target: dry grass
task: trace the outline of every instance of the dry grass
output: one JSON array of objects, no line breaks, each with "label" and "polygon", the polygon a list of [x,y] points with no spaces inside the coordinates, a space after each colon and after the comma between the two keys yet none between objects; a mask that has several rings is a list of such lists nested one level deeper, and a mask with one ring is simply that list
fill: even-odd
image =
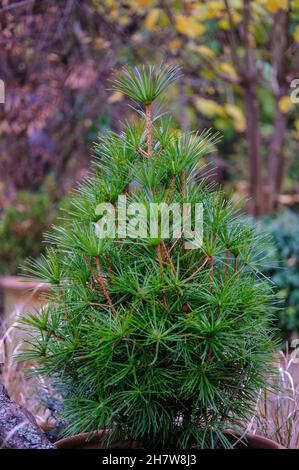
[{"label": "dry grass", "polygon": [[278,373],[277,383],[274,384],[277,386],[277,391],[261,391],[258,398],[256,409],[256,414],[251,420],[246,430],[253,434],[258,434],[269,438],[290,449],[299,449],[299,367],[298,354],[296,359],[294,353],[286,354],[280,353],[280,359],[277,363]]},{"label": "dry grass", "polygon": [[48,397],[53,397],[57,398],[57,395],[49,383],[48,383],[41,377],[30,373],[34,368],[33,364],[21,363],[16,361],[15,357],[23,346],[22,335],[20,331],[15,328],[18,316],[14,313],[14,322],[9,321],[10,326],[7,328],[5,324],[1,323],[0,334],[1,341],[0,346],[1,373],[0,376],[1,380],[7,389],[9,394],[10,398],[30,411],[35,417],[39,425],[47,431],[51,431],[51,423],[53,423],[52,414],[53,410],[47,406]]}]

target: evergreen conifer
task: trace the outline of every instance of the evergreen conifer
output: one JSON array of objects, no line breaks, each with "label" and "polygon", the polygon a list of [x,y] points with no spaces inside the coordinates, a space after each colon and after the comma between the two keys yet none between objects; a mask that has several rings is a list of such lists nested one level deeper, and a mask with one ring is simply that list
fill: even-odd
[{"label": "evergreen conifer", "polygon": [[[37,261],[29,260],[26,267],[28,275],[41,278],[52,286],[47,306],[21,320],[31,337],[21,357],[39,364],[36,372],[53,378],[64,390],[63,412],[66,419],[68,435],[99,429],[108,428],[107,445],[115,439],[130,437],[142,443],[145,448],[189,448],[194,445],[202,449],[229,445],[223,433],[226,428],[235,429],[253,412],[258,389],[265,386],[265,378],[271,367],[273,344],[270,322],[273,306],[271,287],[259,270],[260,255],[264,248],[264,241],[254,228],[243,222],[231,201],[204,178],[198,178],[198,169],[205,154],[212,149],[218,138],[209,131],[200,134],[176,132],[166,116],[156,116],[151,105],[168,85],[180,76],[179,68],[145,66],[126,70],[117,76],[113,87],[136,102],[142,120],[136,124],[127,123],[120,135],[110,131],[101,137],[94,147],[96,153],[92,175],[85,180],[71,198],[71,205],[61,226],[56,226],[46,238],[50,245],[46,254]],[[127,203],[142,203],[149,213],[151,203],[203,203],[203,246],[186,250],[185,237],[164,239],[160,236],[139,238],[99,238],[94,227],[99,218],[95,207],[104,202],[116,207],[119,195],[126,195]]]}]

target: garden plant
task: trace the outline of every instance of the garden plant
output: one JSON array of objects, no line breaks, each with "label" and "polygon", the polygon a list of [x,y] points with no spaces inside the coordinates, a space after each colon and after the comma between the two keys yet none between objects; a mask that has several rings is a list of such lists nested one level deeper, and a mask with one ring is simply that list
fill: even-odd
[{"label": "garden plant", "polygon": [[295,211],[285,210],[277,214],[265,217],[260,222],[262,230],[271,236],[272,245],[271,254],[272,262],[269,266],[264,268],[264,273],[273,281],[277,295],[280,300],[279,307],[277,310],[276,322],[282,341],[291,340],[298,336],[299,328],[299,270],[298,266],[299,252],[299,218]]},{"label": "garden plant", "polygon": [[18,191],[15,201],[3,209],[0,213],[0,275],[7,274],[13,275],[17,273],[20,266],[28,256],[37,257],[43,251],[44,247],[42,243],[43,233],[52,225],[56,218],[56,208],[54,203],[48,195],[44,193],[35,193],[28,191]]},{"label": "garden plant", "polygon": [[[219,137],[208,130],[202,133],[184,133],[173,128],[170,120],[157,112],[154,102],[166,88],[180,76],[179,68],[160,65],[126,69],[115,78],[113,89],[122,92],[136,103],[140,120],[125,124],[123,132],[117,134],[111,131],[101,136],[95,146],[95,157],[92,172],[73,194],[62,225],[53,227],[53,231],[45,237],[49,243],[48,252],[37,261],[27,261],[27,275],[42,278],[52,286],[45,308],[22,319],[22,327],[28,330],[28,341],[21,358],[37,363],[36,373],[52,377],[63,392],[63,416],[66,423],[65,434],[69,435],[101,429],[110,430],[105,434],[107,447],[116,439],[133,439],[146,448],[213,448],[231,445],[223,432],[228,429],[238,431],[254,409],[258,390],[266,386],[266,378],[272,369],[273,333],[269,327],[274,309],[271,285],[260,273],[260,254],[264,249],[264,237],[257,233],[254,226],[242,221],[230,199],[210,184],[208,178],[197,176],[205,155],[214,148]],[[104,202],[116,210],[118,197],[126,194],[127,204],[141,203],[148,213],[152,203],[203,204],[203,235],[201,247],[186,248],[186,236],[165,238],[161,236],[162,217],[157,218],[159,228],[157,236],[100,238],[95,227],[99,220],[98,205]],[[170,218],[170,228],[175,228],[177,222],[174,216]],[[134,224],[134,214],[129,214],[127,222]],[[192,225],[196,217],[192,211]]]}]

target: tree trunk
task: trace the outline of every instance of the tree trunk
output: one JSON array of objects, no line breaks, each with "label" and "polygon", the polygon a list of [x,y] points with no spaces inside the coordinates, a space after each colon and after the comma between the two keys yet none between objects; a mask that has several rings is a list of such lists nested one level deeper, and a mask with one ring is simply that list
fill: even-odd
[{"label": "tree trunk", "polygon": [[247,140],[248,148],[249,170],[249,176],[250,206],[250,212],[255,216],[261,215],[264,211],[264,204],[262,186],[262,171],[260,151],[260,144],[261,142],[259,126],[259,106],[256,94],[256,82],[254,77],[250,77],[244,87],[245,99],[245,111],[247,127]]},{"label": "tree trunk", "polygon": [[46,436],[37,424],[35,419],[31,413],[21,406],[10,400],[8,393],[4,386],[0,381],[0,449],[54,449],[54,446],[48,440]]},{"label": "tree trunk", "polygon": [[283,151],[284,139],[287,125],[288,113],[282,113],[279,108],[279,101],[281,97],[289,95],[289,87],[287,81],[287,72],[288,68],[287,59],[289,46],[293,39],[289,37],[289,12],[284,10],[279,10],[275,15],[271,35],[272,62],[273,74],[272,85],[273,93],[276,98],[276,110],[274,118],[273,127],[267,162],[268,166],[267,195],[267,212],[270,213],[277,209],[277,195],[281,192],[283,179],[283,167],[284,160]]},{"label": "tree trunk", "polygon": [[262,168],[260,150],[261,140],[259,124],[260,126],[259,103],[257,97],[257,73],[255,52],[251,44],[250,39],[251,5],[251,0],[244,0],[243,5],[244,39],[245,49],[244,66],[242,70],[242,81],[245,97],[245,111],[247,127],[247,142],[248,148],[249,172],[250,211],[254,216],[261,215],[264,211],[264,197],[262,188]]},{"label": "tree trunk", "polygon": [[270,213],[277,209],[277,195],[281,192],[281,188],[283,179],[283,147],[287,121],[287,114],[281,113],[277,106],[274,122],[272,137],[269,149],[268,160],[268,169],[267,200],[267,212]]}]

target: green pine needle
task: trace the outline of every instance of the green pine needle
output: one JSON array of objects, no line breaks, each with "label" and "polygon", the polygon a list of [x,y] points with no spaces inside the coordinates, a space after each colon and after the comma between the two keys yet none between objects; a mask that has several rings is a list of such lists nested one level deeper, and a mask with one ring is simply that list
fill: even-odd
[{"label": "green pine needle", "polygon": [[138,103],[146,105],[151,103],[172,83],[177,80],[182,76],[180,67],[176,66],[169,66],[167,67],[161,64],[157,67],[153,65],[128,68],[123,68],[122,72],[116,76],[113,82],[113,89],[120,92],[129,97]]}]

